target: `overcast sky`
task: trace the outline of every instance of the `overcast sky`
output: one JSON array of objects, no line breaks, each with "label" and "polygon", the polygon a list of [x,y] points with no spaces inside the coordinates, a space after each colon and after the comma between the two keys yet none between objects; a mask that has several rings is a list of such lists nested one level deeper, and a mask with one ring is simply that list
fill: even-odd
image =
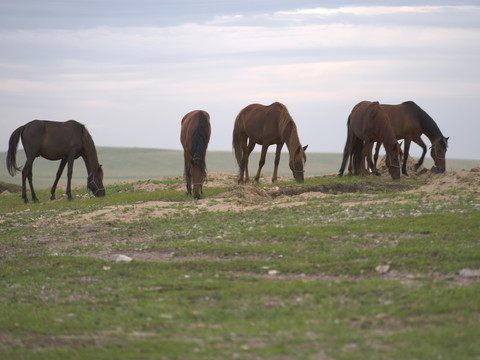
[{"label": "overcast sky", "polygon": [[[209,150],[231,150],[231,138],[235,117],[242,108],[251,103],[269,104],[278,100],[286,105],[297,124],[301,141],[312,152],[343,152],[346,136],[346,120],[353,106],[361,100],[375,100],[392,105],[412,99],[432,116],[445,136],[451,136],[448,157],[480,159],[480,4],[476,1],[374,1],[244,0],[240,1],[154,0],[18,0],[0,2],[0,151],[6,151],[10,134],[18,127],[34,119],[68,120],[75,119],[86,124],[97,146],[145,147],[167,149],[181,149],[179,138],[181,117],[193,109],[204,109],[211,114],[212,134]],[[413,156],[419,156],[420,147],[412,145]]]}]

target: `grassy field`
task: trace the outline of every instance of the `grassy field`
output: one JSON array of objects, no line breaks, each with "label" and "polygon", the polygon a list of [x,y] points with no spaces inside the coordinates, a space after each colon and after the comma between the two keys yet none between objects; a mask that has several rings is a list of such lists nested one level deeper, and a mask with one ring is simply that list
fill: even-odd
[{"label": "grassy field", "polygon": [[[183,152],[167,150],[132,148],[112,148],[98,147],[99,162],[103,165],[105,176],[105,183],[109,184],[132,181],[142,179],[155,179],[167,177],[181,176],[183,172]],[[308,159],[306,165],[306,176],[323,175],[339,171],[341,162],[341,154],[308,153]],[[35,188],[44,189],[51,187],[53,183],[59,162],[55,161],[48,161],[42,158],[37,158],[34,163],[33,176]],[[210,172],[224,172],[237,173],[237,166],[232,152],[213,151],[207,153],[207,167]],[[86,172],[83,160],[79,159],[74,163],[73,183],[76,187],[86,185]],[[469,160],[447,159],[447,170],[454,171],[480,166],[480,161]],[[10,183],[21,184],[21,173],[12,178],[8,173],[5,166],[6,152],[1,152],[0,157],[0,181]],[[266,176],[273,173],[274,147],[267,154],[267,159],[263,171]],[[279,175],[292,175],[288,166],[288,153],[283,153],[279,169]],[[254,151],[251,157],[249,169],[254,175],[258,167],[259,153]],[[20,148],[17,155],[17,164],[23,166],[25,159],[24,151]],[[66,187],[66,169],[58,185]],[[424,165],[430,168],[433,164],[428,156]]]},{"label": "grassy field", "polygon": [[[83,189],[74,190],[74,200],[48,201],[49,191],[39,190],[40,203],[24,205],[18,194],[1,195],[0,202],[0,347],[1,359],[393,359],[480,359],[480,173],[471,171],[438,175],[428,174],[395,182],[387,178],[330,177],[324,176],[310,178],[302,185],[286,182],[271,186],[267,177],[259,186],[236,186],[230,178],[212,174],[200,201],[185,197],[181,180],[167,179],[110,184],[105,198],[93,198]],[[127,263],[116,262],[120,254],[134,260]]]}]

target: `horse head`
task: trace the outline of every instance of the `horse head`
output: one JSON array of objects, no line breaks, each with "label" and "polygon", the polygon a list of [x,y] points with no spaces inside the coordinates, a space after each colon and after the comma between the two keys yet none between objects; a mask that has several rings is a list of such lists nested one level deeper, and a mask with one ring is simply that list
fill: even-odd
[{"label": "horse head", "polygon": [[402,152],[400,144],[396,141],[393,145],[393,148],[388,151],[387,150],[386,161],[386,165],[389,172],[392,177],[392,179],[396,180],[400,179],[401,173],[401,160]]},{"label": "horse head", "polygon": [[205,166],[200,158],[194,157],[191,161],[190,173],[191,179],[191,183],[193,187],[193,195],[195,199],[199,199],[203,193],[203,184],[207,176]]},{"label": "horse head", "polygon": [[304,167],[306,160],[306,156],[305,152],[308,146],[307,144],[306,146],[302,147],[303,146],[298,146],[297,150],[295,152],[294,157],[290,160],[289,165],[295,179],[298,183],[303,183],[304,181]]},{"label": "horse head", "polygon": [[94,171],[90,172],[87,178],[87,188],[91,190],[94,196],[99,197],[105,196],[105,189],[103,185],[103,176],[104,176],[103,172],[102,165],[99,165]]},{"label": "horse head", "polygon": [[431,155],[434,160],[437,171],[442,173],[445,172],[446,168],[446,153],[448,146],[448,141],[449,137],[441,137],[441,138],[434,142],[431,147]]}]

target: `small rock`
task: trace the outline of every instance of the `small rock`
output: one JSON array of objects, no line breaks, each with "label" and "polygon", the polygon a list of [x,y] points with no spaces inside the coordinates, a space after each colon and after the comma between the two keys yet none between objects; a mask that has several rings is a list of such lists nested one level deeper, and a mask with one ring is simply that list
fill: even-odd
[{"label": "small rock", "polygon": [[131,257],[124,255],[120,254],[122,255],[118,255],[116,259],[116,263],[128,263],[132,261],[133,259]]},{"label": "small rock", "polygon": [[387,273],[390,269],[390,265],[386,264],[376,266],[376,271],[381,274]]},{"label": "small rock", "polygon": [[276,270],[269,270],[268,273],[268,275],[273,276],[278,274],[280,272]]},{"label": "small rock", "polygon": [[480,270],[478,269],[470,269],[466,268],[459,271],[459,275],[463,277],[480,277]]}]

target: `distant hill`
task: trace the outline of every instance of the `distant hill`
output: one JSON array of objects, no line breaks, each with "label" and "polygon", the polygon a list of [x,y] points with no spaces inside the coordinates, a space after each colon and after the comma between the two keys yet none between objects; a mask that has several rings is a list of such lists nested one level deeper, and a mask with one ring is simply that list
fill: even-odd
[{"label": "distant hill", "polygon": [[[99,162],[103,165],[105,177],[104,182],[108,184],[146,179],[153,179],[183,175],[183,151],[137,148],[125,148],[97,147]],[[341,163],[341,154],[325,153],[307,153],[306,176],[321,175],[337,172]],[[53,183],[60,161],[48,161],[42,158],[37,158],[34,163],[33,176],[34,186],[39,189],[49,188]],[[230,173],[237,173],[237,165],[233,153],[228,151],[208,151],[207,156],[207,167],[209,172],[220,171]],[[469,160],[447,159],[447,171],[455,171],[480,166],[480,160]],[[0,181],[21,185],[21,173],[11,178],[6,168],[6,152],[0,152]],[[82,158],[75,160],[72,183],[76,186],[81,185],[86,185],[86,170]],[[273,146],[267,154],[266,164],[261,172],[266,176],[271,176],[273,171],[274,149]],[[288,166],[288,153],[284,152],[281,157],[278,175],[291,176],[291,172]],[[253,152],[250,158],[249,165],[250,176],[254,176],[257,170],[260,152]],[[23,149],[19,148],[17,155],[17,164],[23,166],[26,158]],[[60,188],[66,186],[66,168],[59,184]],[[430,157],[425,160],[425,167],[431,167],[433,163]]]}]

